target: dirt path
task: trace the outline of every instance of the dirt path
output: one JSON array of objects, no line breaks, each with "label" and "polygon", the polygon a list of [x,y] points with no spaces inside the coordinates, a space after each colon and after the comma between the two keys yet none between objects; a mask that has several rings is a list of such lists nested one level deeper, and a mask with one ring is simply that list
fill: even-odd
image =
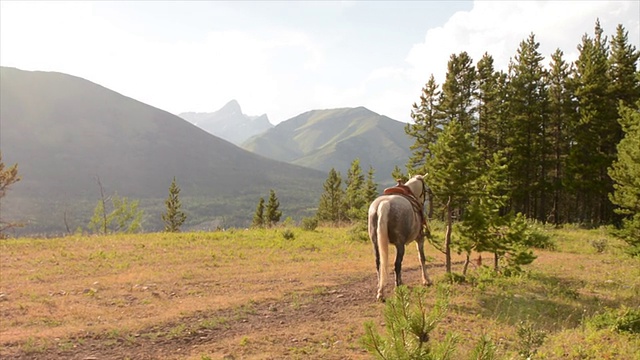
[{"label": "dirt path", "polygon": [[[356,359],[369,357],[358,343],[363,331],[363,323],[368,320],[380,322],[382,305],[374,301],[375,287],[375,274],[370,273],[353,275],[341,281],[339,285],[305,293],[286,294],[274,301],[252,302],[233,309],[221,309],[188,314],[174,321],[158,324],[135,333],[121,333],[115,330],[104,333],[84,333],[50,344],[46,348],[24,344],[5,344],[1,354],[3,359],[80,359],[84,360],[113,359],[327,359]],[[419,277],[418,267],[408,267],[404,270],[406,282],[417,282]]]}]

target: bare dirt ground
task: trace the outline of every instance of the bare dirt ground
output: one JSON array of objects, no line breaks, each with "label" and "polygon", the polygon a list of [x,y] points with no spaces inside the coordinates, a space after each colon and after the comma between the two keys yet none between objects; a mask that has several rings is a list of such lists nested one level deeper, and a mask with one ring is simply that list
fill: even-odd
[{"label": "bare dirt ground", "polygon": [[[375,291],[375,273],[371,272],[352,274],[337,285],[305,293],[289,293],[274,301],[251,302],[240,307],[202,311],[186,315],[173,321],[157,324],[133,333],[110,331],[99,333],[79,333],[65,339],[55,339],[58,343],[50,343],[46,346],[27,346],[23,343],[4,343],[0,354],[2,359],[180,359],[357,359],[371,358],[358,342],[363,333],[363,323],[368,320],[380,322],[383,305],[374,301]],[[406,266],[404,271],[406,283],[419,284],[419,268]]]}]

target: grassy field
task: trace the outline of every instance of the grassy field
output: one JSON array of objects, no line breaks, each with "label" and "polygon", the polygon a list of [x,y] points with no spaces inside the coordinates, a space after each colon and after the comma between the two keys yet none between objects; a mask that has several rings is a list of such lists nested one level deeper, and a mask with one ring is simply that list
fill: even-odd
[{"label": "grassy field", "polygon": [[[372,321],[383,331],[383,304],[375,302],[376,275],[371,245],[346,228],[319,228],[314,231],[294,229],[238,230],[198,233],[91,236],[74,236],[52,239],[13,239],[0,241],[0,359],[372,359],[361,344],[365,322]],[[535,250],[538,259],[517,277],[494,277],[485,267],[473,265],[466,282],[453,285],[446,316],[431,335],[432,342],[454,332],[458,339],[456,358],[466,359],[478,338],[487,335],[496,346],[497,359],[520,359],[522,354],[532,354],[533,359],[640,359],[640,335],[637,330],[640,310],[640,261],[623,255],[622,244],[602,230],[546,229],[557,245],[554,251]],[[405,284],[416,287],[421,282],[416,249],[411,245],[403,262]],[[445,281],[443,255],[428,245],[429,273],[436,283]],[[454,257],[454,271],[462,271],[462,257]],[[435,287],[430,287],[428,303],[435,302]]]}]

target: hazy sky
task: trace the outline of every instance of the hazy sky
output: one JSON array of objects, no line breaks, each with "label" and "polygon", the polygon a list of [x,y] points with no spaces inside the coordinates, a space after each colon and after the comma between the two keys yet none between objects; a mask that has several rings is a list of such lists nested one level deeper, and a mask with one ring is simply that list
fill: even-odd
[{"label": "hazy sky", "polygon": [[444,78],[450,54],[467,51],[476,62],[485,51],[493,56],[497,69],[504,69],[522,41],[534,32],[547,65],[551,54],[557,47],[564,51],[566,60],[573,61],[577,56],[577,46],[585,33],[592,37],[596,18],[600,19],[605,35],[612,36],[618,23],[629,32],[630,43],[640,49],[640,1],[356,1],[231,1],[101,1],[37,2],[0,0],[0,64],[27,70],[57,71],[81,77],[148,104],[175,114],[188,111],[213,112],[235,98],[247,115],[267,114],[274,125],[309,110],[360,106],[401,121],[410,121],[411,104],[419,99],[421,89],[432,73],[440,84]]}]

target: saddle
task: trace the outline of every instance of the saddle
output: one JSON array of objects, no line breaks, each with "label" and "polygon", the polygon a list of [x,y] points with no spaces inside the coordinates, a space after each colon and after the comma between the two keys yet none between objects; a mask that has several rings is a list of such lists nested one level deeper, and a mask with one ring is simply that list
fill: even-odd
[{"label": "saddle", "polygon": [[395,194],[409,196],[415,197],[413,193],[409,187],[403,184],[399,183],[397,185],[384,189],[383,194],[386,195],[393,195]]}]

